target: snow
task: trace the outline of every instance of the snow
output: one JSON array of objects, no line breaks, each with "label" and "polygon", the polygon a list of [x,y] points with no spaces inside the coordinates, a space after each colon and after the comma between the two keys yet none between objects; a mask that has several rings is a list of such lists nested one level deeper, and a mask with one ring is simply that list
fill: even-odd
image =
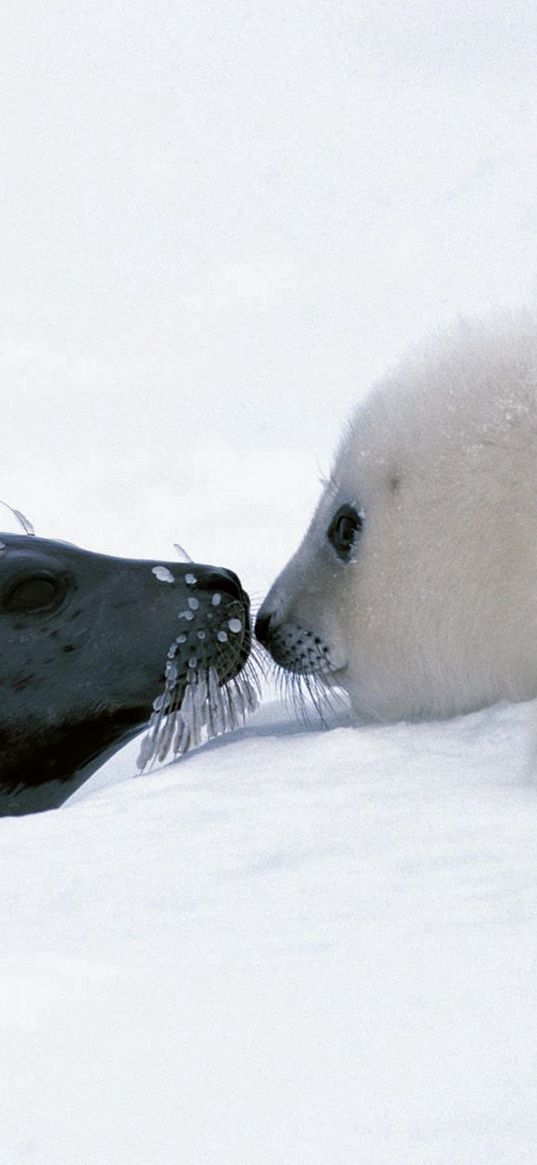
[{"label": "snow", "polygon": [[[374,378],[413,341],[457,315],[537,300],[536,6],[503,0],[410,4],[343,0],[228,4],[98,0],[87,6],[4,0],[0,14],[3,184],[0,287],[2,411],[2,497],[29,516],[39,535],[169,565],[180,543],[194,560],[232,568],[258,601],[303,534],[344,419]],[[478,1165],[534,1165],[536,1153],[536,734],[531,707],[494,708],[451,723],[302,731],[288,712],[266,703],[246,728],[211,743],[164,770],[134,778],[139,743],[119,754],[59,812],[1,821],[0,1162],[10,1165]]]},{"label": "snow", "polygon": [[534,706],[500,706],[446,723],[359,727],[340,719],[327,731],[304,729],[278,704],[266,704],[247,727],[151,775],[133,778],[126,751],[58,811],[0,822],[3,886],[0,920],[2,933],[0,1159],[23,1165],[164,1165],[304,1163],[308,1165],[534,1165],[537,1130],[535,1098],[537,986],[537,796],[529,746]]}]

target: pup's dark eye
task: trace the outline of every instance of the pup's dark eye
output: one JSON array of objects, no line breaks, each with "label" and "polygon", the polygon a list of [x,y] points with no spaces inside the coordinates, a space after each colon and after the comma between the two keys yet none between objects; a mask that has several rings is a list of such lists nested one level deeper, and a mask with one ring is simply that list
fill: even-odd
[{"label": "pup's dark eye", "polygon": [[51,609],[58,605],[63,595],[63,587],[59,581],[53,578],[38,576],[31,576],[15,584],[4,600],[4,606],[7,610],[17,612],[31,612]]},{"label": "pup's dark eye", "polygon": [[349,505],[342,505],[334,516],[327,532],[328,539],[342,561],[349,561],[353,547],[363,524],[363,517],[355,508]]}]

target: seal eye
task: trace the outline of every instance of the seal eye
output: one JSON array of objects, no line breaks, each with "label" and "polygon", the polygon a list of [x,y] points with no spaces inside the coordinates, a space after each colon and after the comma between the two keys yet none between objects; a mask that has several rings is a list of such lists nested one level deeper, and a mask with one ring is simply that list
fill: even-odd
[{"label": "seal eye", "polygon": [[354,544],[363,524],[363,515],[350,505],[343,505],[335,514],[328,529],[327,535],[328,539],[334,548],[339,558],[346,562],[349,561]]},{"label": "seal eye", "polygon": [[63,589],[58,580],[50,577],[34,575],[16,583],[4,600],[4,606],[7,610],[17,612],[33,612],[49,610],[57,605],[63,594]]}]

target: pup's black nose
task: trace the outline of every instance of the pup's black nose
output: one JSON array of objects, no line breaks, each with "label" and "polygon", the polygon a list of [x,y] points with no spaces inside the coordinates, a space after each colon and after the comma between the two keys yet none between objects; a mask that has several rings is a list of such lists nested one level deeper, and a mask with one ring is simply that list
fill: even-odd
[{"label": "pup's black nose", "polygon": [[257,616],[255,623],[255,635],[259,642],[264,646],[268,646],[270,639],[270,626],[272,617],[270,613],[263,613],[262,608]]}]

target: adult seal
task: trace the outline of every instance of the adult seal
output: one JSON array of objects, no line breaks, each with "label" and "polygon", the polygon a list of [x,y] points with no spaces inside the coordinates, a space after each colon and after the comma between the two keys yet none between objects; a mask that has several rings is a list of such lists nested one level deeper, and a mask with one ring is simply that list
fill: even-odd
[{"label": "adult seal", "polygon": [[385,721],[408,717],[437,717],[474,710],[499,700],[522,701],[537,696],[537,326],[530,314],[485,322],[463,322],[413,352],[388,374],[357,410],[341,442],[330,477],[303,542],[270,591],[258,614],[256,634],[281,667],[320,689],[345,689],[357,717]]},{"label": "adult seal", "polygon": [[[20,814],[58,806],[109,756],[152,721],[151,743],[143,762],[171,749],[169,726],[179,722],[180,740],[176,751],[184,751],[194,736],[192,714],[180,718],[187,693],[196,695],[198,737],[210,714],[214,733],[231,725],[232,691],[239,691],[250,645],[249,600],[234,572],[205,565],[129,560],[90,552],[65,543],[24,535],[0,534],[0,815]],[[245,711],[249,699],[243,696],[239,710]],[[228,710],[227,719],[222,712],[222,702]]]}]

